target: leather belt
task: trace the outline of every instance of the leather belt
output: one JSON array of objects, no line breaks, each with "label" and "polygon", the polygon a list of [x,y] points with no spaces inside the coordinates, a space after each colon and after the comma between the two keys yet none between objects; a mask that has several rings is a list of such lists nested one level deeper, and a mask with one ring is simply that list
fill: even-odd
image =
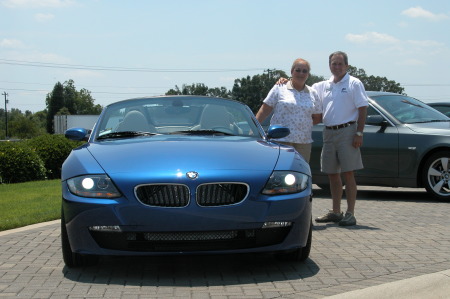
[{"label": "leather belt", "polygon": [[351,121],[346,123],[333,126],[326,126],[326,130],[327,129],[335,130],[347,127],[355,123],[355,121]]}]

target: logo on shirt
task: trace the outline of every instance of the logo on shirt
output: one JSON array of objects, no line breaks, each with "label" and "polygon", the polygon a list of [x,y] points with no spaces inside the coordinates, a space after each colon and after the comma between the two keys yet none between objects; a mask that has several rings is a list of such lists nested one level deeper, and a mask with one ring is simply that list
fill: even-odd
[{"label": "logo on shirt", "polygon": [[345,87],[341,89],[341,93],[347,93],[347,89]]}]

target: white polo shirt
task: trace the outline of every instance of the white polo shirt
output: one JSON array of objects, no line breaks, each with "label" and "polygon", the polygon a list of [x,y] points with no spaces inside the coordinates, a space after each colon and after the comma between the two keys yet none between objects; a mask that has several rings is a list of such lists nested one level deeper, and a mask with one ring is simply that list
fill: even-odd
[{"label": "white polo shirt", "polygon": [[322,107],[316,91],[306,85],[303,91],[298,91],[292,87],[291,83],[289,81],[287,84],[281,85],[276,85],[272,88],[263,102],[273,108],[274,112],[270,122],[271,125],[281,125],[290,128],[290,134],[284,138],[277,139],[277,141],[291,142],[293,143],[308,144],[313,142],[312,137],[312,127],[313,125],[312,114],[322,114]]},{"label": "white polo shirt", "polygon": [[358,108],[368,106],[368,98],[366,94],[364,86],[360,80],[352,76],[347,73],[342,80],[336,83],[333,82],[334,77],[332,76],[329,80],[316,83],[311,87],[316,90],[323,107],[323,122],[325,126],[334,126],[358,120]]}]

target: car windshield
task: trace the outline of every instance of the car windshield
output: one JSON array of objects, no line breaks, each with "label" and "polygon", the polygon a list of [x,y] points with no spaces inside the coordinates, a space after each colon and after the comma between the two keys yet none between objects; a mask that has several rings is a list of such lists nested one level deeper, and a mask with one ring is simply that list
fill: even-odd
[{"label": "car windshield", "polygon": [[139,137],[150,137],[161,134],[180,135],[197,135],[246,136],[261,137],[260,132],[256,124],[251,111],[247,106],[235,101],[217,98],[188,96],[180,97],[160,97],[126,100],[109,105],[102,114],[95,129],[96,139],[103,139],[132,138]]},{"label": "car windshield", "polygon": [[436,111],[427,105],[422,102],[410,97],[399,95],[390,95],[386,96],[377,96],[371,97],[373,100],[395,118],[402,123],[408,124],[433,122],[450,121],[450,119],[444,115]]}]

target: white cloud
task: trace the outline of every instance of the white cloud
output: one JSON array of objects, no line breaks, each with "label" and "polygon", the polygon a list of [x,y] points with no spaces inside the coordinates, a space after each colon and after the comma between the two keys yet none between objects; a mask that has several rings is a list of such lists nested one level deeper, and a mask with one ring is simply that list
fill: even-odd
[{"label": "white cloud", "polygon": [[20,49],[25,47],[25,46],[22,41],[14,39],[2,39],[0,42],[0,46],[1,48],[14,49]]},{"label": "white cloud", "polygon": [[408,59],[399,62],[396,64],[407,66],[424,66],[427,64],[423,61],[418,59]]},{"label": "white cloud", "polygon": [[442,14],[435,14],[431,12],[426,10],[419,6],[415,7],[412,7],[407,9],[401,12],[403,13],[400,14],[413,18],[424,18],[431,21],[438,21],[446,19],[450,18],[448,17],[450,16],[440,13]]},{"label": "white cloud", "polygon": [[356,43],[366,43],[385,44],[394,44],[398,42],[398,41],[395,37],[389,36],[391,35],[375,32],[367,32],[363,34],[352,34],[350,33],[345,36],[345,39],[351,42]]},{"label": "white cloud", "polygon": [[414,46],[423,48],[430,47],[434,48],[445,47],[445,45],[446,44],[431,40],[408,40],[407,42],[412,45]]},{"label": "white cloud", "polygon": [[55,16],[53,14],[49,13],[39,13],[35,14],[35,20],[39,22],[46,22],[51,20],[54,19]]},{"label": "white cloud", "polygon": [[49,7],[54,8],[71,6],[71,5],[75,4],[75,0],[4,0],[0,2],[3,6],[11,8],[36,8]]},{"label": "white cloud", "polygon": [[[432,40],[401,40],[387,34],[372,32],[367,32],[362,34],[352,34],[350,33],[345,36],[346,40],[352,43],[362,45],[369,45],[372,49],[377,46],[379,46],[378,52],[379,51],[388,55],[394,55],[398,57],[403,56],[424,56],[429,57],[439,55],[449,51],[445,43]],[[404,64],[407,65],[420,64],[415,60],[411,60]]]}]

